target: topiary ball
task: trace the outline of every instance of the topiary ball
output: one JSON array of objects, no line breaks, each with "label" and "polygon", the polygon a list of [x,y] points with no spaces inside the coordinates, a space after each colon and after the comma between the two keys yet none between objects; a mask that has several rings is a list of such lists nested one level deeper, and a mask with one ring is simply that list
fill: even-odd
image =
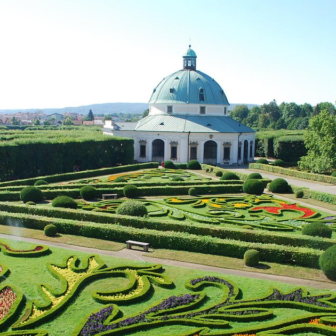
[{"label": "topiary ball", "polygon": [[44,233],[46,236],[53,237],[57,235],[57,230],[56,226],[52,224],[49,224],[44,227]]},{"label": "topiary ball", "polygon": [[295,193],[295,197],[298,198],[303,198],[304,194],[303,190],[297,190]]},{"label": "topiary ball", "polygon": [[202,169],[200,163],[196,160],[190,160],[187,165],[187,169],[197,170],[201,170]]},{"label": "topiary ball", "polygon": [[260,260],[260,255],[259,251],[252,249],[248,249],[244,254],[244,262],[246,266],[248,266],[252,267],[258,265],[258,264]]},{"label": "topiary ball", "polygon": [[248,193],[246,194],[260,195],[262,194],[264,190],[264,186],[263,182],[257,179],[249,179],[245,181],[243,185],[243,192]]},{"label": "topiary ball", "polygon": [[268,164],[269,163],[267,159],[261,158],[257,160],[256,163],[264,164]]},{"label": "topiary ball", "polygon": [[196,196],[197,194],[196,188],[192,187],[193,188],[189,188],[188,193],[190,196]]},{"label": "topiary ball", "polygon": [[80,192],[81,197],[85,200],[89,200],[93,199],[97,197],[97,192],[96,188],[88,185],[89,186],[85,186],[81,187]]},{"label": "topiary ball", "polygon": [[57,196],[52,202],[52,206],[55,207],[68,208],[77,209],[78,204],[77,203],[74,199],[68,196]]},{"label": "topiary ball", "polygon": [[248,175],[247,179],[262,179],[262,175],[259,173],[252,173]]},{"label": "topiary ball", "polygon": [[25,203],[29,201],[31,201],[37,203],[42,201],[43,199],[43,193],[39,188],[32,186],[27,186],[22,189],[20,193],[20,199]]},{"label": "topiary ball", "polygon": [[223,176],[223,172],[221,171],[216,171],[215,174],[215,176],[219,177]]},{"label": "topiary ball", "polygon": [[319,264],[321,269],[326,276],[328,278],[331,280],[336,281],[336,245],[334,245],[330,247],[324,252],[323,252],[319,259]]},{"label": "topiary ball", "polygon": [[302,232],[302,234],[312,236],[314,236],[326,238],[331,238],[332,234],[332,230],[330,227],[323,223],[319,222],[313,222],[303,227]]},{"label": "topiary ball", "polygon": [[224,173],[220,179],[223,180],[240,180],[238,176],[234,173],[230,172],[225,172],[227,173]]},{"label": "topiary ball", "polygon": [[34,184],[34,186],[46,185],[49,183],[47,181],[43,180],[37,180]]},{"label": "topiary ball", "polygon": [[142,217],[147,215],[147,209],[145,205],[142,202],[134,200],[126,200],[126,201],[120,204],[116,210],[116,214],[122,215],[135,216]]},{"label": "topiary ball", "polygon": [[291,189],[286,180],[281,178],[276,178],[270,183],[269,187],[269,191],[276,193],[286,193],[291,191]]},{"label": "topiary ball", "polygon": [[276,159],[273,163],[273,166],[276,166],[283,167],[285,163],[284,162],[284,161],[280,159]]},{"label": "topiary ball", "polygon": [[132,185],[126,185],[125,187],[124,185],[123,192],[124,196],[128,198],[133,198],[137,196],[138,194],[138,188],[136,186]]},{"label": "topiary ball", "polygon": [[181,177],[175,176],[177,177],[173,177],[172,180],[173,181],[183,181],[185,180]]},{"label": "topiary ball", "polygon": [[122,176],[117,177],[114,181],[115,182],[127,182],[127,180]]},{"label": "topiary ball", "polygon": [[164,162],[164,168],[170,169],[174,169],[176,168],[174,163],[170,160],[168,160]]}]

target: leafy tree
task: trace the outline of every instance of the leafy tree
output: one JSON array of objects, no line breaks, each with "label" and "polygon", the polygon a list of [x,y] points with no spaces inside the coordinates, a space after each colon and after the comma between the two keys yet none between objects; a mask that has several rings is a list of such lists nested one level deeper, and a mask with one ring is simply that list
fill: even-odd
[{"label": "leafy tree", "polygon": [[263,113],[259,116],[258,123],[258,127],[259,129],[263,129],[268,128],[269,124],[270,126],[271,121],[268,115],[267,115]]},{"label": "leafy tree", "polygon": [[12,126],[13,125],[20,125],[20,121],[18,118],[17,120],[15,116],[14,115],[11,119]]},{"label": "leafy tree", "polygon": [[279,130],[282,129],[286,129],[286,124],[283,118],[280,118],[280,120],[279,118],[275,124],[275,129]]},{"label": "leafy tree", "polygon": [[245,119],[245,121],[244,121],[247,126],[254,128],[258,127],[259,116],[261,115],[261,110],[258,106],[254,106],[249,113]]},{"label": "leafy tree", "polygon": [[148,109],[144,110],[144,112],[142,114],[143,119],[144,117],[148,116],[149,112],[149,109]]},{"label": "leafy tree", "polygon": [[50,122],[46,120],[46,121],[43,122],[43,125],[46,126],[50,126]]},{"label": "leafy tree", "polygon": [[269,124],[274,123],[281,117],[280,109],[275,100],[274,100],[267,104],[263,104],[261,107],[261,113],[267,115],[270,122],[269,123]]},{"label": "leafy tree", "polygon": [[295,103],[291,102],[292,103],[285,104],[282,114],[282,118],[283,118],[286,125],[288,126],[293,120],[294,119],[299,117],[301,113],[301,110],[299,106]]},{"label": "leafy tree", "polygon": [[247,117],[250,111],[248,107],[245,105],[236,105],[234,109],[230,112],[230,116],[234,119],[240,122],[243,122]]},{"label": "leafy tree", "polygon": [[68,117],[64,119],[62,123],[64,124],[62,125],[74,125],[74,124],[73,120],[69,117]]},{"label": "leafy tree", "polygon": [[108,114],[104,116],[103,121],[108,120],[112,120],[112,116]]},{"label": "leafy tree", "polygon": [[310,104],[306,103],[302,105],[300,105],[301,110],[301,114],[300,117],[309,117],[313,116],[313,108]]},{"label": "leafy tree", "polygon": [[332,115],[326,110],[322,110],[319,114],[311,118],[310,120],[308,129],[304,136],[305,145],[308,150],[307,156],[301,158],[299,162],[299,167],[304,170],[308,170],[312,172],[323,173],[329,172],[336,168],[336,117]]},{"label": "leafy tree", "polygon": [[37,118],[36,117],[33,123],[35,126],[39,126],[41,124],[39,119]]},{"label": "leafy tree", "polygon": [[85,119],[85,120],[89,121],[93,121],[94,119],[94,115],[92,111],[93,110],[89,110],[89,112]]},{"label": "leafy tree", "polygon": [[325,110],[327,110],[330,114],[334,115],[336,114],[336,110],[334,105],[332,103],[328,102],[322,102],[318,104],[317,105],[320,111]]}]

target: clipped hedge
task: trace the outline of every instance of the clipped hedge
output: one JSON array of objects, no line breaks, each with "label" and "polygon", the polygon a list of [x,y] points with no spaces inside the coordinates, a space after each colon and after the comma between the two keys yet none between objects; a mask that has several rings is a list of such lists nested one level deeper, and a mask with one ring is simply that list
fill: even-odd
[{"label": "clipped hedge", "polygon": [[264,189],[264,185],[261,180],[255,179],[249,179],[245,181],[243,185],[243,192],[247,193],[248,194],[260,195],[263,193]]},{"label": "clipped hedge", "polygon": [[235,173],[231,172],[225,172],[221,177],[220,179],[223,180],[240,180],[238,176]]},{"label": "clipped hedge", "polygon": [[302,234],[311,236],[316,237],[331,238],[332,236],[332,229],[325,224],[320,222],[314,222],[312,223],[307,224],[309,225],[304,226],[302,230]]},{"label": "clipped hedge", "polygon": [[321,255],[319,260],[319,264],[324,274],[330,279],[334,281],[336,281],[336,245],[334,245],[329,248]]},{"label": "clipped hedge", "polygon": [[201,170],[202,168],[200,163],[196,160],[190,160],[187,164],[187,169],[196,170]]},{"label": "clipped hedge", "polygon": [[143,217],[147,215],[147,209],[143,202],[138,201],[134,200],[127,200],[119,205],[116,211],[117,215],[123,215],[132,216]]},{"label": "clipped hedge", "polygon": [[[161,231],[142,228],[125,227],[112,224],[108,225],[89,222],[82,222],[53,218],[52,222],[57,228],[59,233],[80,235],[86,237],[110,240],[120,242],[124,242],[129,239],[148,242],[154,248],[162,248],[212,254],[238,258],[242,258],[247,248],[257,249],[260,253],[262,260],[279,263],[292,263],[306,267],[319,268],[318,260],[323,251],[307,248],[295,247],[280,245],[256,243],[217,238],[208,236],[198,236],[189,233],[172,231]],[[14,220],[24,227],[42,230],[47,223],[50,223],[50,218],[21,214],[8,213],[0,212],[0,222],[4,223],[8,226]]]},{"label": "clipped hedge", "polygon": [[43,194],[43,193],[39,188],[31,186],[27,186],[22,189],[20,193],[20,198],[24,203],[29,202],[33,202],[37,203],[42,201],[44,197]]},{"label": "clipped hedge", "polygon": [[55,207],[66,208],[77,209],[78,205],[76,201],[70,197],[66,196],[57,196],[52,202],[52,206]]},{"label": "clipped hedge", "polygon": [[260,260],[260,255],[259,251],[252,249],[248,249],[244,254],[244,262],[246,266],[248,266],[253,267],[258,265]]},{"label": "clipped hedge", "polygon": [[91,200],[97,197],[97,192],[96,188],[89,185],[88,185],[80,188],[79,193],[80,191],[80,196],[85,200]]}]

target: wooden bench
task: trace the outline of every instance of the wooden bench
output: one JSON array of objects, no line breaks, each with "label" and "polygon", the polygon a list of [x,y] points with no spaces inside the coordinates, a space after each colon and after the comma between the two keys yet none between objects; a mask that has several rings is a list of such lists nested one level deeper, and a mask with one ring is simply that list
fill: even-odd
[{"label": "wooden bench", "polygon": [[148,252],[149,244],[149,243],[140,242],[136,241],[128,240],[127,242],[126,240],[127,248],[128,249],[132,249],[133,244],[134,245],[137,246],[141,246],[145,252]]},{"label": "wooden bench", "polygon": [[102,194],[102,199],[112,198],[116,199],[117,198],[117,194]]}]

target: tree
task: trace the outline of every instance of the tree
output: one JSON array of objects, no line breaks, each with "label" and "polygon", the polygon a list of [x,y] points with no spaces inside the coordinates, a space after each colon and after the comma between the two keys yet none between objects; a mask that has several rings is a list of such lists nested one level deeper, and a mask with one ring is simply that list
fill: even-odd
[{"label": "tree", "polygon": [[282,114],[282,118],[283,118],[285,123],[287,126],[295,119],[299,117],[301,113],[301,109],[300,108],[297,104],[292,102],[292,103],[285,104]]},{"label": "tree", "polygon": [[332,103],[328,102],[322,102],[318,104],[317,105],[320,111],[321,110],[327,110],[330,114],[335,115],[336,113],[336,111],[335,107]]},{"label": "tree", "polygon": [[85,119],[85,120],[92,121],[94,120],[94,115],[91,109],[90,109],[88,114]]},{"label": "tree", "polygon": [[14,115],[11,119],[12,126],[13,125],[20,125],[20,121],[18,118],[17,120],[15,116]]},{"label": "tree", "polygon": [[254,106],[251,110],[248,115],[245,119],[245,124],[250,127],[254,128],[258,127],[258,123],[260,114],[261,114],[261,110],[258,106]]},{"label": "tree", "polygon": [[64,124],[62,125],[74,125],[74,124],[73,120],[69,117],[68,117],[64,119],[62,123]]},{"label": "tree", "polygon": [[35,126],[39,126],[41,124],[39,119],[37,118],[36,117],[33,123]]},{"label": "tree", "polygon": [[239,122],[243,122],[248,115],[250,111],[246,105],[236,105],[234,109],[230,112],[230,115],[231,117]]},{"label": "tree", "polygon": [[308,150],[307,156],[301,158],[299,162],[299,167],[304,170],[308,170],[312,172],[321,173],[331,172],[336,166],[336,117],[332,115],[326,110],[322,110],[319,114],[311,118],[310,120],[308,129],[304,136],[305,145]]},{"label": "tree", "polygon": [[147,116],[148,116],[149,112],[149,109],[148,109],[144,110],[144,111],[142,115],[143,118]]},{"label": "tree", "polygon": [[267,104],[263,104],[261,107],[261,111],[262,113],[267,115],[270,121],[270,123],[276,123],[276,122],[281,116],[280,110],[275,100],[274,100]]},{"label": "tree", "polygon": [[108,120],[112,120],[112,116],[108,114],[104,116],[103,121]]},{"label": "tree", "polygon": [[50,122],[48,121],[44,121],[43,124],[45,126],[50,126]]}]

